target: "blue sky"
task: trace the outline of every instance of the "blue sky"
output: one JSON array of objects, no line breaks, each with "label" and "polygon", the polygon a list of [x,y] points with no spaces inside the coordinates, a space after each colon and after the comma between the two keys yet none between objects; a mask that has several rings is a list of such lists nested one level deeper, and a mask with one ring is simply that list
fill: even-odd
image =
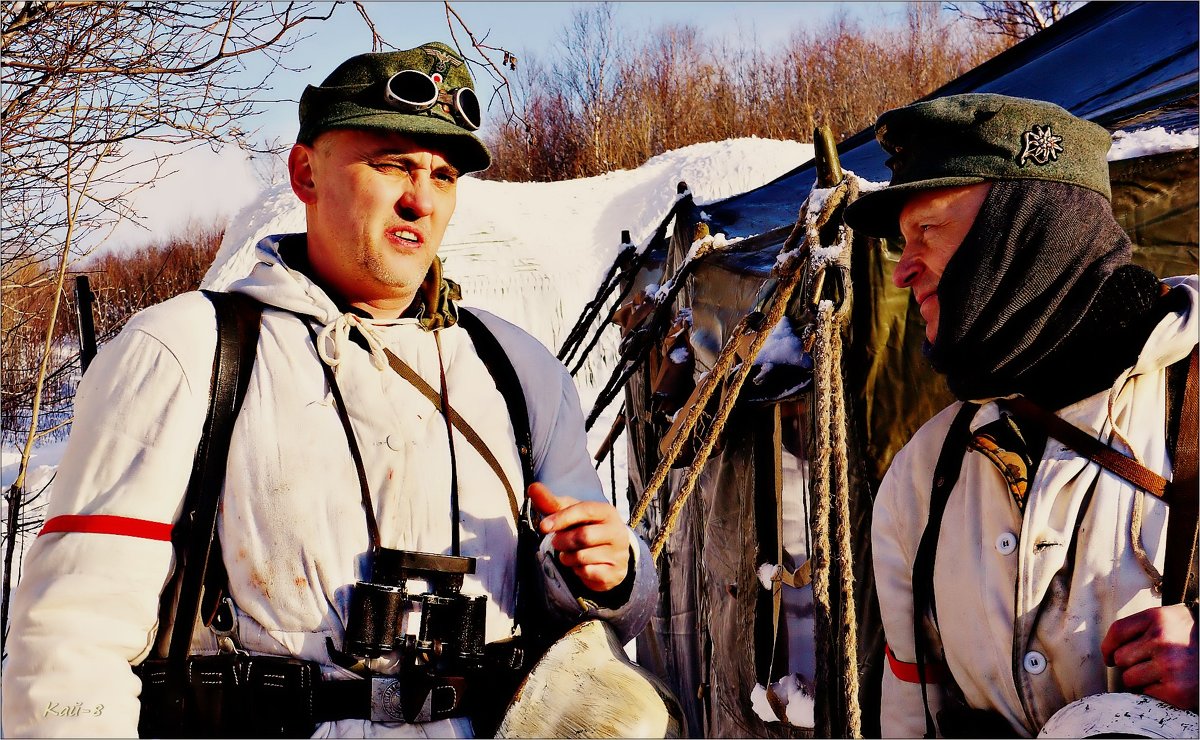
[{"label": "blue sky", "polygon": [[[616,17],[622,29],[631,36],[670,23],[688,23],[701,29],[708,38],[730,37],[756,39],[761,47],[772,48],[782,43],[797,29],[818,26],[841,11],[867,23],[888,23],[903,18],[904,3],[852,2],[625,2],[617,3]],[[290,141],[296,130],[296,102],[305,84],[316,84],[346,57],[371,50],[371,35],[352,5],[338,6],[330,20],[310,26],[310,36],[298,44],[284,63],[302,70],[297,72],[282,70],[273,75],[271,98],[278,98],[257,121],[264,136]],[[512,50],[520,58],[549,58],[573,8],[582,3],[562,2],[458,2],[451,3],[478,39],[488,33],[487,43]],[[409,48],[434,39],[452,43],[442,2],[370,2],[365,5],[382,36],[400,48]],[[459,42],[465,45],[468,38],[457,28]],[[477,75],[477,83],[486,87],[486,75]],[[486,90],[480,99],[487,103]]]}]

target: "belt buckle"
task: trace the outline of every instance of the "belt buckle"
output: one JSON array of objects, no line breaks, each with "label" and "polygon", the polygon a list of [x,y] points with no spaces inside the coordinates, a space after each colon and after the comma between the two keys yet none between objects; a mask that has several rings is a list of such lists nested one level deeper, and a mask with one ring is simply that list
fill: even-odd
[{"label": "belt buckle", "polygon": [[370,717],[371,722],[379,722],[402,723],[406,722],[402,708],[401,695],[401,683],[399,678],[390,676],[377,676],[371,678]]}]

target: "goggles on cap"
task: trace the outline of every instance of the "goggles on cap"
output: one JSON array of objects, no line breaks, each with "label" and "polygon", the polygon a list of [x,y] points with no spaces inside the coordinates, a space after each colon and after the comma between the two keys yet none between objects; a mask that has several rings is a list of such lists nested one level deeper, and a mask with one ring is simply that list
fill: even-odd
[{"label": "goggles on cap", "polygon": [[470,131],[477,130],[481,124],[479,101],[474,91],[468,87],[461,87],[448,91],[441,91],[437,82],[430,76],[418,70],[408,68],[393,75],[386,83],[384,98],[391,107],[406,113],[427,113],[436,105],[442,104],[450,111],[461,126]]}]

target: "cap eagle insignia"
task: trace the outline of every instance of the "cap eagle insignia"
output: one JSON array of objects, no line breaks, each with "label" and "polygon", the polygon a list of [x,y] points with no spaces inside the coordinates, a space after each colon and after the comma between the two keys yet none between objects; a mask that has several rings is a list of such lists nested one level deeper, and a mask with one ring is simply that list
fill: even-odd
[{"label": "cap eagle insignia", "polygon": [[452,69],[457,67],[462,66],[462,62],[457,58],[451,54],[440,49],[430,48],[425,48],[424,50],[431,63],[430,76],[439,84]]}]

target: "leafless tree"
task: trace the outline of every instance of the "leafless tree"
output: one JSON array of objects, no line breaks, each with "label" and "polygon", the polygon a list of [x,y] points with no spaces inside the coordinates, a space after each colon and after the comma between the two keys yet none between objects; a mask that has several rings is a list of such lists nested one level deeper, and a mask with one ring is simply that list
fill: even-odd
[{"label": "leafless tree", "polygon": [[1004,36],[1016,40],[1021,40],[1047,28],[1073,10],[1077,3],[1064,0],[985,0],[968,6],[957,3],[947,3],[946,7],[963,17],[978,24],[988,33]]},{"label": "leafless tree", "polygon": [[615,169],[636,167],[654,155],[691,144],[746,135],[808,141],[816,125],[827,124],[839,138],[849,136],[872,124],[882,111],[916,100],[1003,49],[1013,40],[988,34],[933,3],[910,2],[901,24],[867,24],[844,12],[813,28],[797,28],[780,49],[766,49],[751,36],[709,38],[703,30],[690,24],[671,24],[642,30],[634,40],[622,33],[618,21],[593,4],[576,12],[546,61],[532,60],[515,78],[523,126],[503,126],[488,139],[498,157],[486,177],[515,180],[550,180],[595,175]]},{"label": "leafless tree", "polygon": [[573,10],[564,34],[558,42],[561,63],[554,67],[555,74],[578,116],[582,132],[589,142],[593,172],[604,172],[612,167],[604,144],[611,138],[605,114],[611,107],[618,57],[624,43],[623,33],[616,22],[616,6],[611,1],[577,6]]}]

